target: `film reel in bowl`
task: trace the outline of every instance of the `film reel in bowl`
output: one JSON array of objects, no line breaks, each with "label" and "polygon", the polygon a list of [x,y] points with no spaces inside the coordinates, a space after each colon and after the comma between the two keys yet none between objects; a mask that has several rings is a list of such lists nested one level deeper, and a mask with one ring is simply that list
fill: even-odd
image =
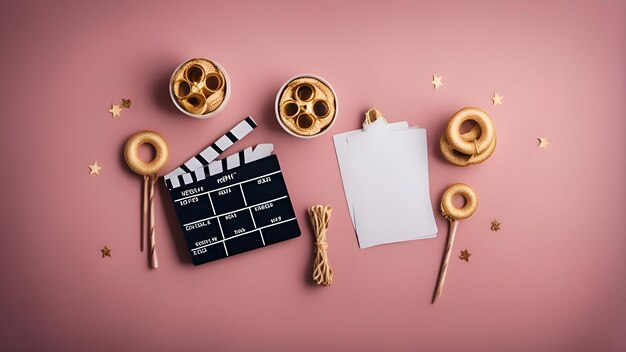
[{"label": "film reel in bowl", "polygon": [[299,75],[288,80],[279,90],[276,98],[275,107],[276,118],[283,129],[291,135],[302,138],[312,138],[320,135],[326,132],[334,123],[336,119],[338,108],[338,104],[335,92],[331,85],[321,77],[309,74]]},{"label": "film reel in bowl", "polygon": [[211,60],[200,58],[194,58],[183,63],[175,69],[170,79],[170,95],[172,100],[178,109],[185,114],[191,117],[203,119],[208,118],[218,113],[225,107],[229,100],[231,87],[229,78],[223,67]]}]

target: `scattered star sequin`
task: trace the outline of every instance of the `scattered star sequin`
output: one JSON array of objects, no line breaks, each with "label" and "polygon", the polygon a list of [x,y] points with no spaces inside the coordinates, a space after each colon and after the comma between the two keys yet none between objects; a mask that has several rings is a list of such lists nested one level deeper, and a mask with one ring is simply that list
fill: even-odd
[{"label": "scattered star sequin", "polygon": [[542,137],[538,138],[539,143],[538,147],[540,148],[547,149],[547,148],[550,143],[549,139],[545,137]]},{"label": "scattered star sequin", "polygon": [[496,91],[491,99],[493,102],[493,106],[502,105],[502,101],[504,97],[499,95]]},{"label": "scattered star sequin", "polygon": [[464,250],[462,250],[460,255],[459,258],[459,259],[463,260],[467,262],[469,262],[469,258],[472,254],[466,249]]},{"label": "scattered star sequin", "polygon": [[108,110],[112,115],[113,118],[120,116],[122,116],[120,114],[123,109],[119,105],[115,104],[111,104],[111,109]]},{"label": "scattered star sequin", "polygon": [[122,99],[122,107],[128,109],[130,109],[132,104],[132,103],[131,99]]},{"label": "scattered star sequin", "polygon": [[96,160],[93,164],[89,165],[90,171],[90,175],[93,174],[99,175],[99,171],[103,168],[102,167],[98,165],[97,161]]},{"label": "scattered star sequin", "polygon": [[491,221],[491,231],[495,231],[496,232],[500,230],[501,223],[496,219],[495,219]]},{"label": "scattered star sequin", "polygon": [[433,84],[435,90],[438,90],[439,87],[443,85],[442,80],[442,76],[437,76],[433,74],[433,80],[429,83]]},{"label": "scattered star sequin", "polygon": [[101,249],[102,254],[102,258],[107,257],[107,256],[111,258],[111,249],[110,249],[106,246],[105,245],[103,249]]}]

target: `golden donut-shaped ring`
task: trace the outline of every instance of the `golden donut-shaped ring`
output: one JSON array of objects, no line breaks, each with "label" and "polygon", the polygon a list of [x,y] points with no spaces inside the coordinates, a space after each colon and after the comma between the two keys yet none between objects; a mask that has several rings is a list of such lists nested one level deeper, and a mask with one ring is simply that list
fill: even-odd
[{"label": "golden donut-shaped ring", "polygon": [[[448,141],[444,133],[441,135],[440,142],[440,149],[445,159],[454,165],[464,167],[474,164],[480,163],[488,159],[493,153],[495,151],[497,136],[494,136],[493,142],[487,147],[487,150],[483,151],[479,154],[474,154],[470,155],[464,154],[454,149],[454,148]],[[481,132],[480,126],[477,124],[468,132],[461,135],[461,138],[466,141],[472,141],[479,137]]]},{"label": "golden donut-shaped ring", "polygon": [[[141,131],[132,135],[126,142],[124,150],[124,157],[129,167],[136,173],[144,176],[157,175],[160,170],[164,167],[168,159],[168,145],[163,136],[156,132],[152,131]],[[139,147],[146,143],[152,145],[156,151],[156,156],[151,162],[145,162],[139,158],[138,153]]]},{"label": "golden donut-shaped ring", "polygon": [[[443,216],[450,220],[463,220],[469,218],[476,211],[478,204],[478,197],[475,191],[470,186],[461,183],[457,183],[449,186],[442,195],[441,204],[441,209]],[[461,208],[457,208],[453,203],[453,199],[456,194],[463,196],[467,203]]]},{"label": "golden donut-shaped ring", "polygon": [[[487,113],[478,108],[468,107],[460,110],[454,114],[448,124],[445,134],[450,144],[459,152],[470,155],[479,154],[487,149],[495,137],[495,128]],[[480,128],[480,136],[473,141],[464,140],[461,136],[460,131],[461,125],[467,120],[475,121]]]}]

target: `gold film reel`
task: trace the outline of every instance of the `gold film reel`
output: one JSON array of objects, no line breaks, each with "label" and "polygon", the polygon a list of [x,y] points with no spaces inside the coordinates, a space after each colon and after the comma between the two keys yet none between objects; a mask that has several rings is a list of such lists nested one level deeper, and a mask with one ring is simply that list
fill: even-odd
[{"label": "gold film reel", "polygon": [[295,78],[286,84],[282,92],[278,101],[278,113],[281,121],[289,130],[298,135],[303,136],[313,136],[321,133],[327,129],[333,123],[336,113],[336,98],[331,88],[323,82],[315,78],[307,76],[301,76]]},{"label": "gold film reel", "polygon": [[224,74],[218,66],[211,61],[206,59],[196,58],[188,61],[181,65],[173,74],[170,88],[177,103],[182,109],[191,114],[196,115],[206,115],[218,109],[224,102],[227,93],[228,83]]}]

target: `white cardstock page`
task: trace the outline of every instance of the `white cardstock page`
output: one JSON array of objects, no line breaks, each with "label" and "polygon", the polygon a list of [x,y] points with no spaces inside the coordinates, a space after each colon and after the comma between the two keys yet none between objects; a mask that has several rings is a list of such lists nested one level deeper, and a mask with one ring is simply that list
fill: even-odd
[{"label": "white cardstock page", "polygon": [[388,124],[383,120],[377,120],[364,131],[353,131],[335,136],[335,145],[341,171],[346,197],[361,249],[377,245],[396,242],[436,237],[437,229],[430,199],[429,190],[426,130],[417,128],[408,128],[407,122]]},{"label": "white cardstock page", "polygon": [[[353,177],[350,173],[353,169],[348,167],[348,163],[350,162],[351,158],[350,150],[347,139],[351,136],[365,132],[359,129],[359,130],[350,131],[333,136],[334,144],[342,177],[342,181],[353,226],[356,230],[356,225],[354,219],[351,185],[350,181]],[[405,121],[387,124],[381,120],[377,120],[370,126],[373,128],[379,127],[394,130],[407,129],[409,124]]]}]

